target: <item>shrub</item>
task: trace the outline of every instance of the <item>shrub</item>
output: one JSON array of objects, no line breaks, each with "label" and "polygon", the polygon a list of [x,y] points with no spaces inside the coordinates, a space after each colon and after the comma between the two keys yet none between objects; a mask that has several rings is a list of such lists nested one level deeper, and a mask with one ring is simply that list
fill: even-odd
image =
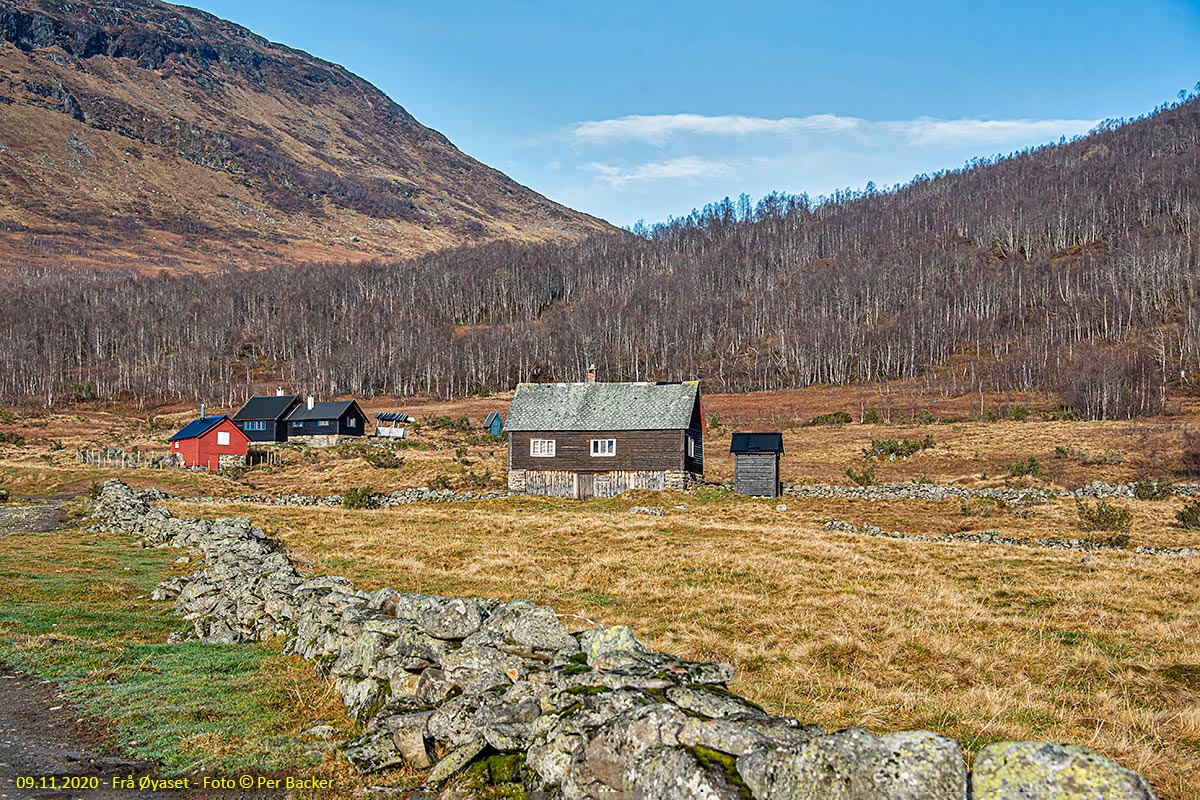
[{"label": "shrub", "polygon": [[1040,464],[1034,456],[1029,456],[1025,458],[1013,463],[1008,466],[1009,475],[1014,478],[1027,476],[1036,477],[1041,477],[1042,473]]},{"label": "shrub", "polygon": [[1071,457],[1071,450],[1068,446],[1058,445],[1054,449],[1054,457],[1060,459]]},{"label": "shrub", "polygon": [[1181,527],[1188,529],[1200,529],[1200,500],[1192,499],[1176,512],[1176,519]]},{"label": "shrub", "polygon": [[822,414],[814,417],[806,426],[828,426],[848,424],[852,422],[852,416],[848,413],[839,411]]},{"label": "shrub", "polygon": [[1085,530],[1106,531],[1112,531],[1126,533],[1130,531],[1132,523],[1132,512],[1128,507],[1112,504],[1101,498],[1094,506],[1090,506],[1081,500],[1076,501],[1078,517]]},{"label": "shrub", "polygon": [[384,469],[396,469],[402,467],[405,463],[405,459],[398,456],[388,448],[372,446],[363,450],[361,454],[362,458],[369,464],[374,467]]},{"label": "shrub", "polygon": [[435,489],[447,490],[451,488],[451,480],[449,476],[443,473],[438,475],[430,481],[430,486]]},{"label": "shrub", "polygon": [[370,509],[377,508],[381,505],[382,496],[370,487],[356,487],[344,491],[342,495],[342,503],[345,508],[352,509]]},{"label": "shrub", "polygon": [[926,409],[922,409],[913,416],[912,423],[919,425],[927,425],[935,423],[936,420],[930,411]]},{"label": "shrub", "polygon": [[875,466],[871,463],[867,463],[859,470],[855,470],[852,466],[846,469],[845,474],[854,484],[861,486],[870,486],[876,484],[875,475]]},{"label": "shrub", "polygon": [[101,489],[100,483],[96,482],[90,483],[86,493],[89,500],[97,500],[99,497]]},{"label": "shrub", "polygon": [[922,439],[899,439],[873,440],[870,448],[864,448],[864,457],[868,458],[885,456],[891,459],[898,458],[905,458],[921,450],[934,447],[934,440],[932,436],[927,436]]},{"label": "shrub", "polygon": [[861,421],[865,424],[881,424],[885,422],[885,420],[881,413],[875,408],[873,407],[863,412]]},{"label": "shrub", "polygon": [[25,445],[26,441],[22,435],[12,432],[0,432],[0,443],[21,446]]},{"label": "shrub", "polygon": [[1165,499],[1173,495],[1173,484],[1168,481],[1162,481],[1152,480],[1148,478],[1141,478],[1133,484],[1133,489],[1135,497],[1142,500],[1160,500]]},{"label": "shrub", "polygon": [[1028,406],[1021,404],[1015,404],[1007,409],[1007,416],[1011,419],[1019,421],[1023,421],[1027,420],[1031,413]]}]

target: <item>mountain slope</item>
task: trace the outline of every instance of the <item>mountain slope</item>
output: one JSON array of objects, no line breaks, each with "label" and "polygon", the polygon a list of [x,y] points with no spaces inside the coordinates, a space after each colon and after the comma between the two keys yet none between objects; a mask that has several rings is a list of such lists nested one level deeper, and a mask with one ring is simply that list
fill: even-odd
[{"label": "mountain slope", "polygon": [[369,84],[340,67],[264,39],[206,13],[151,0],[0,0],[0,261],[40,264],[101,264],[170,270],[409,257],[455,245],[493,240],[568,241],[613,228],[602,222],[554,203],[466,155]]}]

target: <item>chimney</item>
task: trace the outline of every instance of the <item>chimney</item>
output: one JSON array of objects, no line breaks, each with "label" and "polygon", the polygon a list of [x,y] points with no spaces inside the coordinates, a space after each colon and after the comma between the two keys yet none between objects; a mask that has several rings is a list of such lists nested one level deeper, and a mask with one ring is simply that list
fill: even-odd
[{"label": "chimney", "polygon": [[314,409],[314,400],[313,396],[309,395],[306,402],[308,411]]},{"label": "chimney", "polygon": [[202,403],[200,406],[200,419],[206,419],[206,406]]},{"label": "chimney", "polygon": [[283,396],[284,394],[284,390],[281,386],[276,388],[276,396]]},{"label": "chimney", "polygon": [[587,382],[591,383],[596,382],[596,373],[597,369],[595,363],[590,363],[587,368]]}]

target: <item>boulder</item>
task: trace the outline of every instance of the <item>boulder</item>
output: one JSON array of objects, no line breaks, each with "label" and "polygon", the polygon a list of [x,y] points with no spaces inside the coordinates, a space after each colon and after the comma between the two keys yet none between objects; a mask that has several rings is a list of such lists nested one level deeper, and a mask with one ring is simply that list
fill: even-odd
[{"label": "boulder", "polygon": [[999,742],[983,748],[976,757],[971,777],[971,797],[975,800],[1026,800],[1031,797],[1046,800],[1153,800],[1155,795],[1140,776],[1086,747],[1038,742]]}]

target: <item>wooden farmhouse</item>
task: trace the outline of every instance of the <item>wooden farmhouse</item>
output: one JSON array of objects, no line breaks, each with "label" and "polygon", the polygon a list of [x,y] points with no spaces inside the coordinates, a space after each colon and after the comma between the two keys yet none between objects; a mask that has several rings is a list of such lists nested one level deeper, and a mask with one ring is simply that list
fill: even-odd
[{"label": "wooden farmhouse", "polygon": [[534,494],[581,498],[610,497],[630,489],[688,489],[703,480],[703,447],[704,425],[698,383],[610,383],[589,381],[584,383],[519,384],[512,401],[506,426],[509,436],[509,489]]},{"label": "wooden farmhouse", "polygon": [[297,406],[288,416],[288,441],[301,443],[316,447],[332,446],[345,439],[364,436],[366,418],[356,401],[315,402],[310,395],[304,403]]},{"label": "wooden farmhouse", "polygon": [[201,417],[190,422],[168,440],[171,447],[171,457],[187,467],[207,467],[211,472],[227,466],[242,466],[246,464],[250,439],[228,416],[222,415],[211,417],[205,416],[202,408]]},{"label": "wooden farmhouse", "polygon": [[780,459],[784,449],[781,432],[764,433],[733,433],[730,452],[735,455],[735,491],[741,494],[766,497],[777,497],[781,494]]},{"label": "wooden farmhouse", "polygon": [[286,442],[288,438],[287,416],[301,403],[300,396],[285,394],[280,389],[275,395],[254,396],[231,418],[252,442]]}]

